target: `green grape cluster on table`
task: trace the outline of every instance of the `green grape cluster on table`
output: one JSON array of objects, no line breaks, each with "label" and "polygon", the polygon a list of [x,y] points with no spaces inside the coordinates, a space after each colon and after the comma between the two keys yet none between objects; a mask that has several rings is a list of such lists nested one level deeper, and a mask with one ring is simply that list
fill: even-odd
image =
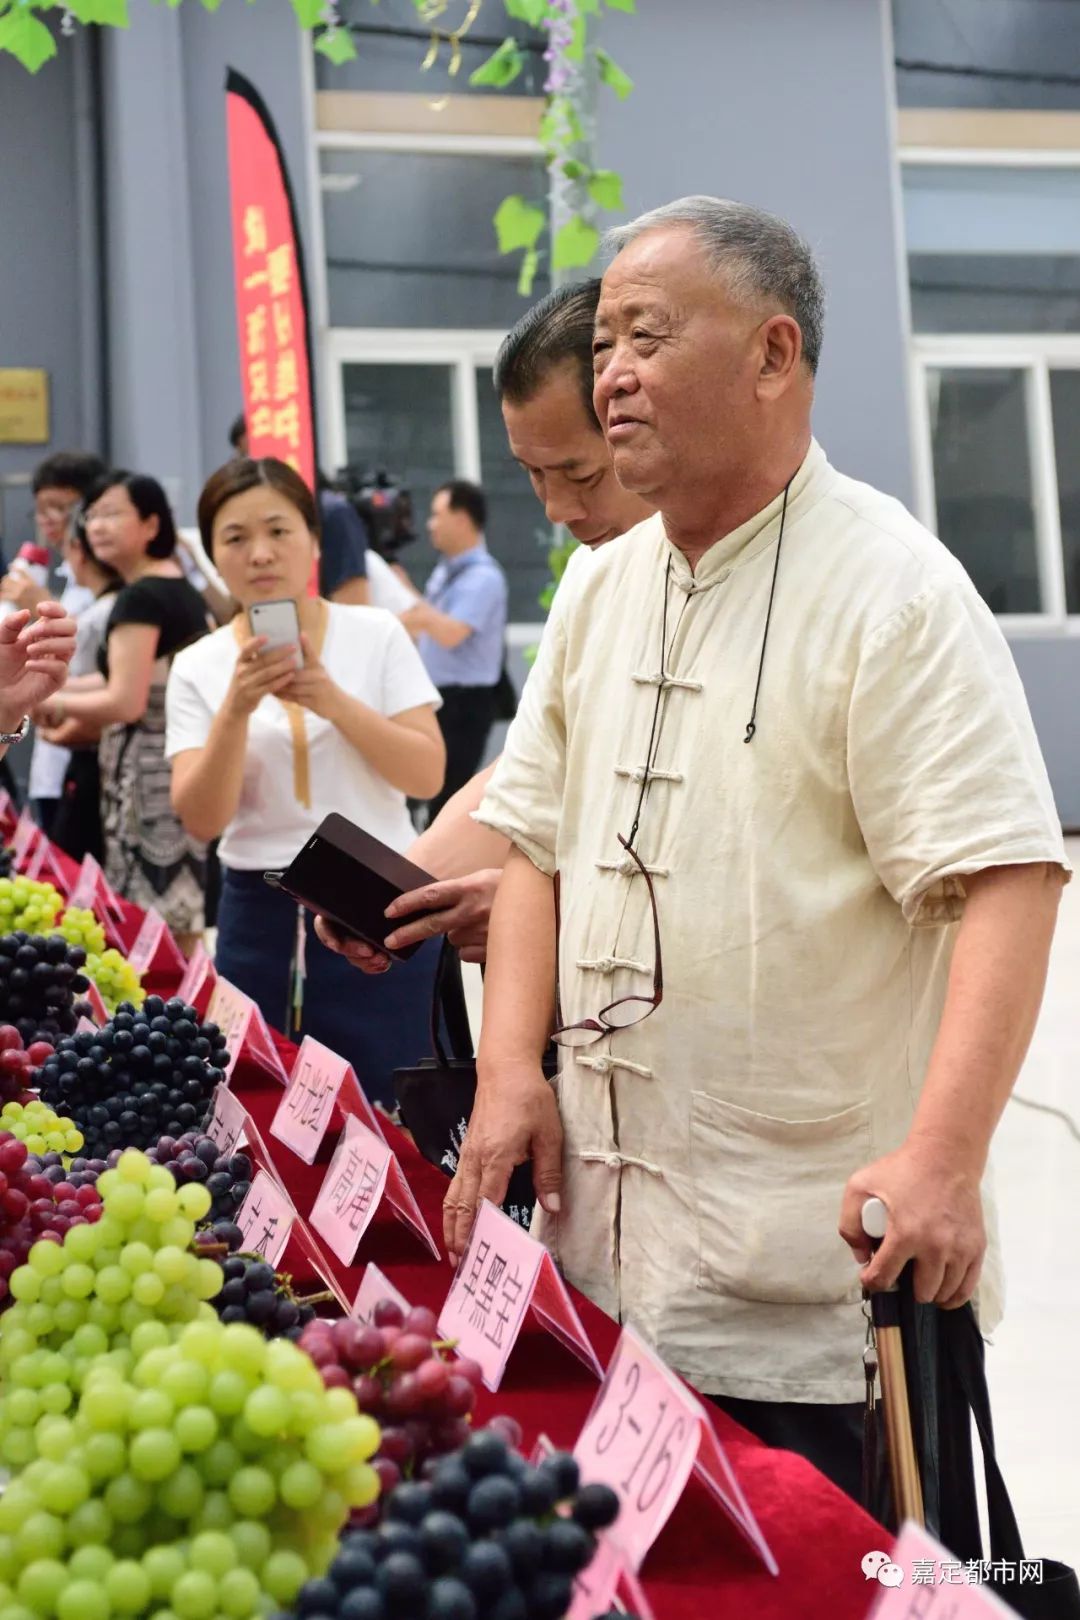
[{"label": "green grape cluster on table", "polygon": [[54,885],[22,877],[6,877],[0,877],[0,934],[22,931],[30,933],[50,933],[57,931],[56,920],[65,907],[65,900]]},{"label": "green grape cluster on table", "polygon": [[45,1102],[35,1099],[24,1104],[14,1101],[6,1102],[0,1110],[0,1131],[6,1131],[25,1143],[30,1153],[39,1155],[52,1152],[75,1155],[84,1146],[84,1138],[73,1120],[65,1116],[58,1116]]},{"label": "green grape cluster on table", "polygon": [[104,928],[93,912],[87,909],[67,907],[58,929],[70,944],[83,947],[89,956],[104,954],[106,949],[106,936]]},{"label": "green grape cluster on table", "polygon": [[95,983],[110,1015],[115,1013],[122,1004],[127,1003],[138,1010],[145,1004],[146,993],[142,986],[141,977],[126,957],[113,947],[99,954],[93,953],[88,955],[84,971]]}]

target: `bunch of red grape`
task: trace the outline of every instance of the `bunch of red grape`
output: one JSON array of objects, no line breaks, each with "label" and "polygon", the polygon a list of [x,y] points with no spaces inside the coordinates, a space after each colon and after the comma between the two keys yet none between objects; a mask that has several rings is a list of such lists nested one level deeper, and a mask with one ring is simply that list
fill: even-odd
[{"label": "bunch of red grape", "polygon": [[335,1322],[318,1319],[305,1327],[299,1342],[320,1368],[326,1387],[352,1388],[360,1410],[375,1418],[381,1426],[381,1444],[372,1464],[379,1476],[384,1498],[404,1477],[418,1477],[430,1462],[461,1447],[472,1434],[470,1421],[482,1375],[477,1362],[449,1357],[450,1346],[438,1341],[437,1316],[424,1306],[405,1312],[395,1302],[383,1301],[376,1306],[371,1326],[364,1326],[349,1317]]},{"label": "bunch of red grape", "polygon": [[41,1239],[60,1243],[71,1226],[96,1223],[101,1213],[101,1199],[95,1186],[73,1186],[70,1182],[50,1180],[30,1155],[24,1143],[8,1132],[0,1132],[0,1305],[8,1300],[8,1277],[26,1261],[32,1245]]},{"label": "bunch of red grape", "polygon": [[0,1106],[7,1101],[27,1102],[33,1094],[30,1089],[32,1073],[54,1054],[53,1046],[44,1041],[35,1041],[26,1049],[20,1031],[11,1024],[0,1025]]}]

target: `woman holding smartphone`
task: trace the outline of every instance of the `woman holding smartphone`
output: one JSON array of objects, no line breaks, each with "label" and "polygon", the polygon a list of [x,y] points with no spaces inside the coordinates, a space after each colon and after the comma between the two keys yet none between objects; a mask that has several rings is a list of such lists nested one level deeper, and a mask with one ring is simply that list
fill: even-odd
[{"label": "woman holding smartphone", "polygon": [[[203,544],[241,610],[236,619],[175,659],[167,694],[167,755],[172,763],[172,804],[191,836],[204,840],[221,839],[222,890],[218,916],[217,966],[221,974],[257,1002],[270,1024],[296,1037],[307,1033],[349,1059],[370,1097],[392,1103],[392,1070],[417,1060],[439,948],[435,941],[395,972],[389,999],[384,984],[358,999],[356,975],[315,937],[312,919],[263,881],[265,871],[286,868],[328,812],[337,811],[395,849],[404,850],[414,837],[405,799],[429,797],[442,781],[446,758],[436,714],[439,699],[407,634],[395,617],[379,609],[330,603],[307,592],[318,556],[318,517],[313,495],[297,474],[280,460],[233,460],[209,478],[197,511]],[[263,618],[272,635],[253,634],[252,621]]]}]

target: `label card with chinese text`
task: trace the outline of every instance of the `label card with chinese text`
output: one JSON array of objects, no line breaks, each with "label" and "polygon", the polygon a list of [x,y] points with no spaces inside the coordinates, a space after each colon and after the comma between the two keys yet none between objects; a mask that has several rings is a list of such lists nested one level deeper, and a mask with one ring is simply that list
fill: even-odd
[{"label": "label card with chinese text", "polygon": [[742,1532],[773,1575],[779,1569],[703,1407],[693,1394],[629,1326],[624,1328],[596,1401],[573,1450],[585,1482],[604,1482],[617,1491],[623,1506],[613,1534],[637,1569],[681,1497],[690,1473],[694,1471]]},{"label": "label card with chinese text", "polygon": [[378,1136],[383,1135],[374,1112],[363,1093],[348,1062],[311,1037],[305,1037],[296,1059],[286,1092],[280,1103],[271,1126],[271,1133],[291,1149],[309,1165],[313,1163],[332,1117],[335,1102],[340,1098],[346,1114],[358,1117]]},{"label": "label card with chinese text", "polygon": [[352,1265],[359,1244],[383,1196],[396,1216],[428,1246],[436,1259],[442,1258],[394,1154],[384,1139],[350,1114],[311,1212],[311,1225],[323,1237],[343,1264]]},{"label": "label card with chinese text", "polygon": [[272,1266],[276,1266],[288,1243],[291,1229],[296,1218],[296,1211],[284,1190],[276,1180],[264,1170],[259,1170],[236,1217],[236,1222],[244,1236],[243,1250],[258,1252]]},{"label": "label card with chinese text", "polygon": [[1015,1620],[1015,1611],[979,1583],[993,1571],[994,1579],[1017,1584],[1042,1584],[1041,1561],[992,1561],[983,1566],[960,1563],[924,1529],[909,1522],[904,1524],[890,1555],[872,1549],[862,1561],[862,1574],[878,1595],[870,1613],[870,1620],[998,1620]]},{"label": "label card with chinese text", "polygon": [[195,1006],[201,1019],[205,1019],[210,997],[217,979],[216,970],[204,946],[200,941],[189,960],[186,971],[177,991],[177,996],[187,1004]]},{"label": "label card with chinese text", "polygon": [[188,965],[165,919],[156,908],[151,907],[145,914],[143,922],[128,954],[128,958],[133,968],[142,976],[154,971],[165,972],[176,969],[185,974]]},{"label": "label card with chinese text", "polygon": [[350,1312],[351,1316],[363,1325],[370,1324],[376,1306],[386,1300],[394,1302],[407,1314],[411,1308],[406,1298],[374,1263],[368,1263]]},{"label": "label card with chinese text", "polygon": [[600,1378],[604,1374],[563,1282],[547,1250],[493,1204],[484,1199],[474,1222],[466,1252],[459,1264],[438,1322],[441,1335],[457,1341],[460,1354],[476,1360],[482,1368],[484,1383],[494,1393],[498,1388],[530,1304],[542,1326],[554,1335]]},{"label": "label card with chinese text", "polygon": [[218,1025],[227,1040],[228,1062],[225,1074],[231,1074],[241,1053],[287,1086],[288,1078],[261,1011],[257,1004],[226,980],[218,976],[207,1008],[206,1019]]},{"label": "label card with chinese text", "polygon": [[74,887],[69,898],[69,903],[72,907],[94,911],[98,906],[101,911],[101,920],[107,924],[110,913],[115,922],[122,922],[124,913],[121,904],[110,886],[100,865],[94,856],[88,854],[83,861]]},{"label": "label card with chinese text", "polygon": [[88,1018],[84,1016],[79,1017],[76,1024],[75,1033],[76,1035],[85,1033],[97,1034],[98,1027]]},{"label": "label card with chinese text", "polygon": [[98,1029],[108,1021],[109,1015],[99,990],[93,979],[89,979],[88,983],[89,987],[82,998],[90,1004],[92,1021]]},{"label": "label card with chinese text", "polygon": [[42,835],[27,864],[26,874],[29,879],[41,881],[51,881],[61,894],[66,896],[68,885],[64,870],[58,858],[55,847],[48,838]]},{"label": "label card with chinese text", "polygon": [[42,836],[41,830],[34,820],[28,807],[23,809],[16,824],[12,846],[15,866],[21,867],[34,850],[37,842]]},{"label": "label card with chinese text", "polygon": [[248,1118],[247,1112],[223,1082],[215,1088],[211,1114],[205,1128],[206,1134],[216,1143],[223,1154],[232,1155],[246,1139]]}]

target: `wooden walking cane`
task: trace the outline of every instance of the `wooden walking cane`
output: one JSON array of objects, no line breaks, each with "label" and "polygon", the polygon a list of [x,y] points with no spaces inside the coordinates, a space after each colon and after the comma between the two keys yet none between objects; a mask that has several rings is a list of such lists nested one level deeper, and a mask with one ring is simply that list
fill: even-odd
[{"label": "wooden walking cane", "polygon": [[[894,1509],[898,1527],[909,1520],[920,1526],[925,1526],[923,1495],[911,1419],[900,1318],[898,1283],[891,1288],[869,1294],[880,1371],[885,1420],[885,1431]],[[886,1234],[888,1214],[885,1204],[878,1198],[870,1198],[864,1203],[861,1214],[863,1230],[876,1251]]]}]

